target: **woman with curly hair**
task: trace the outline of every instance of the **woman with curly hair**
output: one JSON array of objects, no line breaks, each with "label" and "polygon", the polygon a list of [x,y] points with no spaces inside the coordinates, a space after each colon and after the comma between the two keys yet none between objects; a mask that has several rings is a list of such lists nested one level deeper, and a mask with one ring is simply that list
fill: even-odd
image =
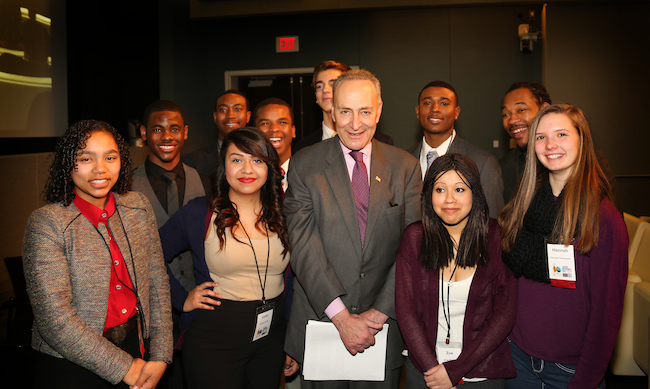
[{"label": "woman with curly hair", "polygon": [[220,153],[221,163],[218,168],[213,186],[213,196],[194,199],[172,216],[160,230],[165,258],[169,261],[180,252],[191,248],[197,286],[188,293],[169,272],[174,307],[182,312],[180,324],[183,361],[187,383],[190,388],[220,387],[227,388],[278,388],[285,357],[283,348],[286,324],[285,320],[283,292],[284,281],[283,273],[289,262],[289,245],[285,219],[282,213],[281,173],[277,153],[267,136],[257,128],[245,127],[234,131],[225,136]]},{"label": "woman with curly hair", "polygon": [[33,212],[27,223],[23,247],[23,260],[27,287],[35,317],[31,347],[37,350],[34,367],[35,387],[72,388],[155,387],[172,357],[172,331],[169,288],[153,211],[146,198],[139,193],[127,191],[131,180],[131,162],[127,144],[112,126],[100,121],[84,120],[71,125],[57,145],[44,194],[49,204]]},{"label": "woman with curly hair", "polygon": [[501,258],[499,226],[494,219],[489,219],[487,201],[481,186],[480,175],[475,163],[467,156],[453,153],[436,158],[425,176],[422,197],[422,221],[409,225],[403,235],[397,258],[395,300],[397,319],[407,347],[409,359],[406,364],[406,387],[410,389],[427,388],[449,389],[453,387],[466,388],[504,388],[506,378],[515,376],[515,371],[506,337],[514,326],[517,300],[517,282],[511,271],[503,264]]},{"label": "woman with curly hair", "polygon": [[542,108],[533,121],[530,138],[534,147],[529,146],[525,167],[512,198],[500,214],[498,219],[502,229],[503,260],[519,279],[519,299],[516,324],[509,338],[518,375],[507,383],[507,388],[591,388],[604,387],[604,376],[620,326],[628,268],[628,244],[627,229],[621,216],[611,202],[610,186],[597,161],[588,124],[582,109],[566,104],[557,104]]}]

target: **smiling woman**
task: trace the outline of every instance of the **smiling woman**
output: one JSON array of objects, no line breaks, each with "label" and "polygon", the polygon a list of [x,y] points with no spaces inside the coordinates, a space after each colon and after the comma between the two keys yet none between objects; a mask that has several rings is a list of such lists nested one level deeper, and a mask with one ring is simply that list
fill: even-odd
[{"label": "smiling woman", "polygon": [[106,131],[99,130],[92,133],[86,142],[86,147],[78,151],[76,159],[76,165],[71,174],[72,181],[74,182],[75,192],[78,196],[99,208],[103,208],[106,203],[108,194],[118,180],[120,172],[120,156],[118,147],[112,135]]},{"label": "smiling woman", "polygon": [[[621,216],[611,202],[610,186],[597,160],[588,123],[582,109],[566,104],[555,104],[541,109],[532,123],[530,139],[535,145],[527,149],[526,164],[513,196],[499,216],[502,233],[503,260],[519,279],[519,299],[516,324],[509,337],[517,374],[516,378],[508,381],[507,388],[517,388],[547,384],[555,387],[586,388],[604,387],[604,377],[620,325],[628,269],[627,230]],[[531,369],[531,359],[534,365],[542,369]],[[565,252],[558,256],[552,252]]]},{"label": "smiling woman", "polygon": [[131,181],[131,163],[127,144],[112,126],[100,121],[86,120],[73,124],[58,143],[45,190],[45,197],[50,204],[33,212],[27,224],[23,246],[23,258],[27,287],[35,319],[31,346],[37,351],[34,366],[34,387],[68,388],[73,387],[102,387],[119,384],[111,387],[156,386],[172,357],[172,329],[169,288],[153,212],[146,198],[139,193],[127,191]]},{"label": "smiling woman", "polygon": [[[183,362],[189,388],[221,387],[228,388],[248,387],[278,389],[285,359],[283,348],[286,324],[284,309],[284,272],[289,263],[289,245],[282,205],[281,177],[277,153],[269,138],[260,130],[249,126],[231,131],[225,136],[220,153],[221,162],[217,170],[213,190],[214,198],[205,197],[194,199],[174,214],[160,230],[165,258],[169,261],[180,252],[190,249],[193,256],[196,286],[188,293],[174,277],[170,277],[173,305],[181,311],[180,328],[182,334]],[[291,376],[298,367],[294,362],[295,369],[286,374]]]}]

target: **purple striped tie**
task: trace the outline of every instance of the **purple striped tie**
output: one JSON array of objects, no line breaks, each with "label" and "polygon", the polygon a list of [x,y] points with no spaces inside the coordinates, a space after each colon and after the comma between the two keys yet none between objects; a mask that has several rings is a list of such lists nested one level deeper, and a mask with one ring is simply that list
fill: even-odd
[{"label": "purple striped tie", "polygon": [[353,151],[349,153],[355,161],[355,165],[353,169],[352,178],[352,185],[357,213],[362,245],[363,246],[365,237],[369,200],[369,188],[367,170],[365,163],[363,161],[363,154],[359,151]]}]

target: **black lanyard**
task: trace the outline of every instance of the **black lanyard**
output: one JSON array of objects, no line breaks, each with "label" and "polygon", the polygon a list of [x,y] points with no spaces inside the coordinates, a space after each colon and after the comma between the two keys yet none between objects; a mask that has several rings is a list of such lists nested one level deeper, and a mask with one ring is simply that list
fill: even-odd
[{"label": "black lanyard", "polygon": [[253,246],[252,241],[246,230],[240,220],[239,222],[249,241],[250,246],[253,252],[255,262],[259,279],[262,292],[262,303],[266,305],[265,292],[265,288],[268,272],[269,261],[270,253],[270,240],[266,223],[265,224],[265,231],[267,239],[267,259],[265,273],[264,281],[262,283],[262,280],[258,263],[255,250]]},{"label": "black lanyard", "polygon": [[453,270],[450,276],[448,284],[447,293],[447,305],[445,311],[444,288],[444,279],[443,275],[444,273],[444,269],[441,269],[441,280],[442,280],[440,288],[441,299],[443,308],[443,312],[447,326],[446,344],[449,344],[450,340],[451,319],[450,308],[450,303],[449,298],[451,281],[453,277],[458,266],[457,261]]}]

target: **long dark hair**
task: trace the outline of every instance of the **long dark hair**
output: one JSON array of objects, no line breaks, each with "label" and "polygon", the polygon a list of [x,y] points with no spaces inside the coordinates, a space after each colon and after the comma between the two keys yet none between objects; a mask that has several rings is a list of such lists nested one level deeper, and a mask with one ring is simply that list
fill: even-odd
[{"label": "long dark hair", "polygon": [[488,258],[488,205],[480,181],[480,174],[476,165],[471,159],[462,154],[452,153],[437,158],[427,171],[423,185],[422,202],[422,210],[423,238],[419,258],[420,263],[426,270],[438,270],[449,265],[453,257],[454,244],[448,231],[441,219],[433,209],[432,196],[435,183],[445,172],[456,171],[472,193],[472,207],[469,214],[467,223],[461,234],[456,257],[456,263],[461,267],[486,266]]},{"label": "long dark hair", "polygon": [[210,209],[216,214],[215,223],[217,235],[220,240],[220,250],[225,246],[225,231],[227,227],[231,229],[238,223],[239,215],[229,197],[230,186],[227,181],[225,171],[225,160],[228,147],[232,144],[243,152],[262,159],[268,168],[267,179],[260,192],[260,198],[262,205],[262,212],[255,226],[259,229],[259,223],[266,223],[269,231],[277,233],[284,247],[283,256],[290,252],[290,248],[286,226],[286,220],[282,211],[282,189],[281,184],[282,176],[279,164],[279,158],[277,152],[268,137],[265,133],[253,127],[244,127],[232,131],[224,138],[220,152],[220,163],[215,175],[212,189],[213,197],[210,203]]},{"label": "long dark hair", "polygon": [[102,121],[94,120],[81,120],[70,126],[56,145],[48,177],[43,194],[44,199],[50,203],[59,202],[66,206],[71,204],[75,196],[73,191],[74,183],[70,174],[76,167],[76,158],[78,153],[86,147],[86,142],[95,131],[105,131],[112,135],[118,147],[121,163],[119,179],[110,190],[119,194],[125,194],[131,186],[132,174],[132,164],[128,144],[112,126]]}]

